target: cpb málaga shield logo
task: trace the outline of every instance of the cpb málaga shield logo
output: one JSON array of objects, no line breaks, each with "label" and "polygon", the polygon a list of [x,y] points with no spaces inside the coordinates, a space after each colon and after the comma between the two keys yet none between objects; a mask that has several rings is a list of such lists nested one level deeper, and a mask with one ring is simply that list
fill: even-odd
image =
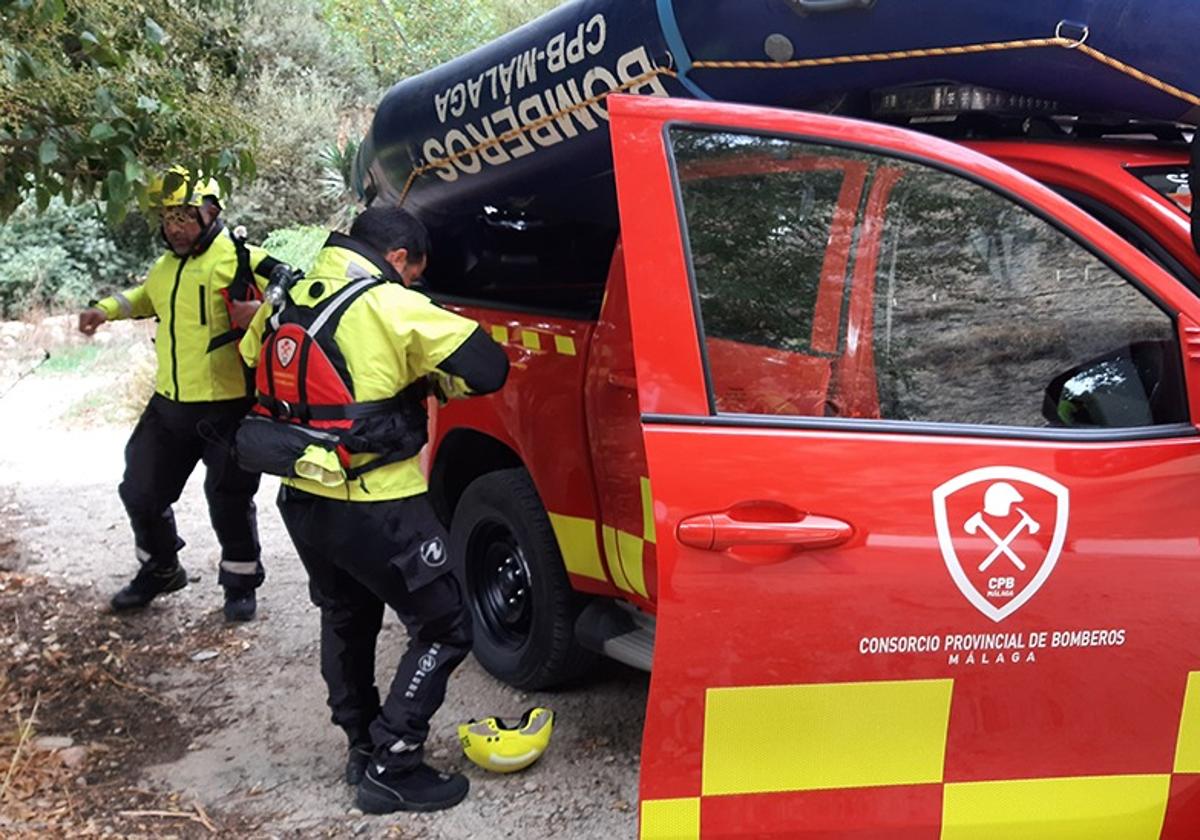
[{"label": "cpb m\u00e1laga shield logo", "polygon": [[995,466],[972,470],[950,479],[932,492],[933,510],[939,547],[951,578],[968,601],[991,620],[999,622],[1015,612],[1038,592],[1055,568],[1065,541],[1069,517],[1069,491],[1065,486],[1044,475],[1021,467]]},{"label": "cpb m\u00e1laga shield logo", "polygon": [[293,339],[289,337],[280,337],[275,344],[277,358],[281,366],[286,368],[290,363],[295,355],[297,347],[297,342]]}]

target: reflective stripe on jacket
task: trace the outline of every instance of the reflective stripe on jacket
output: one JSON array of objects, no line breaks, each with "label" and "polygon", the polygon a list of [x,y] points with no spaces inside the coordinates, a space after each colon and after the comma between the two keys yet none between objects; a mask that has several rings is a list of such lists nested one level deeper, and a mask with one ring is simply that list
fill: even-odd
[{"label": "reflective stripe on jacket", "polygon": [[[207,402],[241,398],[251,393],[235,341],[209,351],[209,341],[231,330],[229,314],[220,292],[234,282],[237,270],[237,250],[229,232],[221,229],[202,253],[181,258],[168,251],[155,262],[142,285],[99,301],[96,305],[111,319],[158,317],[155,341],[157,360],[156,392],[169,399],[181,402]],[[260,248],[248,246],[251,266],[253,270],[268,254]],[[267,280],[255,274],[254,279],[260,289],[265,288]]]},{"label": "reflective stripe on jacket", "polygon": [[[436,372],[438,365],[457,350],[478,327],[476,322],[440,308],[425,295],[404,287],[400,282],[389,282],[373,287],[347,307],[332,337],[346,362],[356,401],[363,402],[390,398],[423,376]],[[366,248],[359,249],[352,239],[334,234],[318,255],[310,272],[289,291],[292,301],[309,306],[336,294],[352,282],[379,275],[392,278],[394,273]],[[346,485],[331,488],[306,479],[283,479],[283,483],[311,494],[350,501],[380,501],[413,496],[428,490],[417,456],[375,469]],[[239,346],[247,364],[256,365],[271,307],[264,303]],[[371,454],[354,455],[350,465],[356,467],[378,456]]]}]

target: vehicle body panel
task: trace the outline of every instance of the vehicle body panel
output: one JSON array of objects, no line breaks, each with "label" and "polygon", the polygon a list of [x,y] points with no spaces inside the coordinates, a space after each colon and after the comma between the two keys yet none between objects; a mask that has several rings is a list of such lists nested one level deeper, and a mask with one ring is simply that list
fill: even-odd
[{"label": "vehicle body panel", "polygon": [[[540,314],[480,308],[461,301],[442,300],[444,306],[479,322],[482,328],[505,349],[511,362],[507,386],[491,396],[447,402],[431,413],[431,473],[435,484],[447,457],[475,458],[476,449],[463,443],[462,432],[479,435],[504,447],[513,458],[503,466],[525,465],[543,497],[562,550],[572,585],[580,591],[614,596],[622,592],[599,557],[599,509],[587,439],[583,392],[593,323]],[[476,474],[469,463],[450,466],[450,473],[466,469],[467,480],[450,482],[455,497]],[[437,488],[435,496],[444,495],[449,488]]]},{"label": "vehicle body panel", "polygon": [[1190,229],[1190,217],[1181,207],[1149,187],[1134,174],[1141,169],[1172,168],[1186,171],[1188,159],[1187,149],[1128,143],[1111,143],[1105,146],[1083,142],[997,141],[971,141],[965,145],[1010,165],[1042,183],[1093,199],[1129,220],[1136,228],[1149,234],[1195,277],[1200,277],[1200,258],[1193,245]]},{"label": "vehicle body panel", "polygon": [[[1192,607],[1200,593],[1200,551],[1193,506],[1200,490],[1200,438],[1196,434],[1200,360],[1190,328],[1200,311],[1196,297],[1125,240],[1064,199],[1001,163],[954,144],[883,126],[774,110],[622,98],[610,103],[640,401],[659,540],[658,631],[644,739],[641,788],[643,836],[817,836],[914,837],[1033,836],[1183,837],[1196,784],[1194,691],[1200,677],[1199,616]],[[897,423],[876,427],[844,416],[781,420],[712,412],[687,247],[664,125],[722,126],[801,138],[923,162],[985,184],[1043,216],[1177,314],[1192,421],[1155,436],[1058,436]],[[1046,496],[1033,514],[1049,526],[1039,538],[1023,538],[1021,552],[1043,555],[1051,570],[1017,612],[997,620],[972,604],[953,580],[947,551],[968,555],[991,547],[985,540],[939,538],[937,491],[965,482],[977,495],[943,502],[942,517],[960,523],[979,503],[980,481],[998,472],[1046,483]],[[899,654],[869,654],[870,638],[938,639],[943,648]],[[722,518],[732,541],[711,551],[695,547],[694,529]],[[838,544],[791,542],[816,520],[844,524]],[[986,652],[961,649],[982,634],[998,634],[1012,644]],[[774,544],[754,544],[763,528],[788,534]],[[855,284],[873,271],[869,259],[856,262]]]}]

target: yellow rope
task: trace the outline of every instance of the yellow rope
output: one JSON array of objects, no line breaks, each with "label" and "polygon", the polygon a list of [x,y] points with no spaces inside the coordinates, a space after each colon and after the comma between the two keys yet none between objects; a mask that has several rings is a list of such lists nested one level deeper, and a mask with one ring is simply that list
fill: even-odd
[{"label": "yellow rope", "polygon": [[1069,39],[1052,37],[935,48],[927,48],[897,51],[855,54],[783,61],[755,60],[701,60],[693,62],[693,67],[699,69],[796,69],[826,66],[887,61],[917,58],[940,57],[1008,50],[1073,45],[1078,43]]},{"label": "yellow rope", "polygon": [[1184,90],[1161,80],[1084,44],[1077,47],[1080,52],[1104,64],[1144,83],[1179,99],[1193,106],[1200,106],[1200,96]]},{"label": "yellow rope", "polygon": [[[693,62],[694,69],[723,69],[782,70],[973,54],[1011,50],[1041,48],[1052,46],[1075,50],[1107,66],[1196,107],[1200,107],[1200,97],[1155,77],[1089,46],[1081,40],[1056,36],[1047,38],[1014,40],[945,47],[855,54],[783,61],[743,60],[702,60]],[[416,178],[436,169],[452,166],[457,161],[514,139],[524,133],[532,132],[577,111],[589,108],[604,100],[609,94],[635,88],[659,76],[677,78],[677,72],[667,68],[656,68],[609,91],[602,92],[528,124],[516,127],[498,136],[444,158],[432,160],[412,170],[401,193],[400,204],[404,202]]]},{"label": "yellow rope", "polygon": [[1085,44],[1078,40],[1057,36],[1047,38],[1016,40],[947,47],[858,54],[783,61],[726,61],[704,60],[694,62],[693,67],[699,69],[796,69],[921,58],[941,57],[1054,46],[1077,50],[1095,60],[1134,78],[1141,82],[1182,100],[1194,106],[1200,106],[1200,97],[1161,80]]}]

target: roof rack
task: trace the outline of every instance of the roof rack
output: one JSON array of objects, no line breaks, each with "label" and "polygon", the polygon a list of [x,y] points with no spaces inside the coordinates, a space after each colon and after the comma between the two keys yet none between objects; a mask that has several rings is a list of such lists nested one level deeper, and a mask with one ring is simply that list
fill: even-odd
[{"label": "roof rack", "polygon": [[1117,140],[1181,143],[1188,142],[1194,127],[1180,123],[1139,119],[1120,114],[1075,113],[1058,101],[969,84],[941,82],[884,89],[872,93],[869,117],[876,120],[902,125],[941,136],[957,138],[1029,137],[1043,139]]}]

